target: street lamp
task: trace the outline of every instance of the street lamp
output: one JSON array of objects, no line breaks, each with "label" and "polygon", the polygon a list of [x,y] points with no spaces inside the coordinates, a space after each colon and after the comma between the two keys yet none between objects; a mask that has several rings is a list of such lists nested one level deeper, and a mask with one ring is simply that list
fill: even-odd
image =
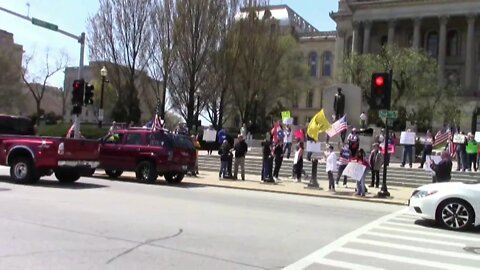
[{"label": "street lamp", "polygon": [[196,131],[198,134],[199,123],[200,107],[200,91],[198,88],[195,93],[196,93],[197,101],[197,106],[196,111],[197,109],[196,116],[196,121],[195,125],[196,127]]},{"label": "street lamp", "polygon": [[103,105],[104,91],[104,87],[107,75],[108,75],[108,72],[105,66],[104,65],[100,71],[100,74],[102,78],[101,91],[100,107],[99,112],[99,120],[98,127],[101,128],[104,117]]}]

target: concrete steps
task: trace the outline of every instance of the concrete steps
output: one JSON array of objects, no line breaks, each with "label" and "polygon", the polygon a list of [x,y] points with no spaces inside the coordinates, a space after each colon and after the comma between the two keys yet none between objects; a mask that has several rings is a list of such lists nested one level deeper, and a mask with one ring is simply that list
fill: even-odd
[{"label": "concrete steps", "polygon": [[[394,167],[398,164],[394,166],[388,167],[387,180],[387,184],[391,186],[397,186],[410,187],[414,188],[423,185],[431,183],[432,177],[430,174],[422,169],[412,168],[413,169],[407,168]],[[219,155],[199,155],[199,169],[207,171],[219,171],[220,165]],[[255,174],[260,176],[262,166],[262,162],[261,158],[254,156],[247,156],[245,163],[245,169],[247,174]],[[480,173],[460,172],[453,171],[452,174],[452,181],[458,181],[468,183],[476,183],[480,182]],[[284,159],[280,172],[280,178],[284,179],[288,179],[292,176],[293,158],[289,159]],[[324,163],[318,163],[317,176],[319,181],[326,180],[327,176]],[[309,176],[311,173],[311,162],[304,160],[304,169]],[[370,174],[366,180],[367,184],[370,180]],[[349,179],[350,183],[354,180]]]}]

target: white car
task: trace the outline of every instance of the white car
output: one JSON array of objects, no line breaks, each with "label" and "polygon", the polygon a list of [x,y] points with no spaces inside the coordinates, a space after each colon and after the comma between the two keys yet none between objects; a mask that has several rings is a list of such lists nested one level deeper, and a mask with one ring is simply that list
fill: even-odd
[{"label": "white car", "polygon": [[418,188],[414,191],[409,201],[409,206],[410,210],[425,219],[434,220],[445,228],[453,230],[465,230],[471,227],[480,225],[480,184],[466,184],[459,182],[444,182],[425,185]]}]

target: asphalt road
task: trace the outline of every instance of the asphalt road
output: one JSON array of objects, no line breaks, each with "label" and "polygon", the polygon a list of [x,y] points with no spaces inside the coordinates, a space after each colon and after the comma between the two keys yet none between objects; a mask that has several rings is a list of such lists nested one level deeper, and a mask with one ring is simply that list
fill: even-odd
[{"label": "asphalt road", "polygon": [[39,184],[32,186],[16,185],[8,181],[8,168],[0,166],[0,269],[275,269],[282,268],[299,260],[315,250],[368,223],[402,207],[397,206],[349,201],[216,188],[197,185],[167,186],[161,182],[156,185],[150,185],[128,181],[113,181],[95,178],[83,178],[73,185],[61,185],[51,177],[45,177]]}]

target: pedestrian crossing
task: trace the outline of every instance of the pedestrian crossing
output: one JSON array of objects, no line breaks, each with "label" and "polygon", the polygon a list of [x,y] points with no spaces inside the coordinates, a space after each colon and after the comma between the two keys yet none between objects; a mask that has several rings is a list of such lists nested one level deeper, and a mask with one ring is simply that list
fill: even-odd
[{"label": "pedestrian crossing", "polygon": [[404,270],[409,269],[437,269],[476,270],[480,269],[480,229],[469,232],[454,232],[439,228],[432,222],[420,219],[406,208],[378,219],[358,229],[347,234],[298,261],[284,268],[288,270],[306,269],[310,270],[319,269],[359,269],[363,270],[394,269]]}]

